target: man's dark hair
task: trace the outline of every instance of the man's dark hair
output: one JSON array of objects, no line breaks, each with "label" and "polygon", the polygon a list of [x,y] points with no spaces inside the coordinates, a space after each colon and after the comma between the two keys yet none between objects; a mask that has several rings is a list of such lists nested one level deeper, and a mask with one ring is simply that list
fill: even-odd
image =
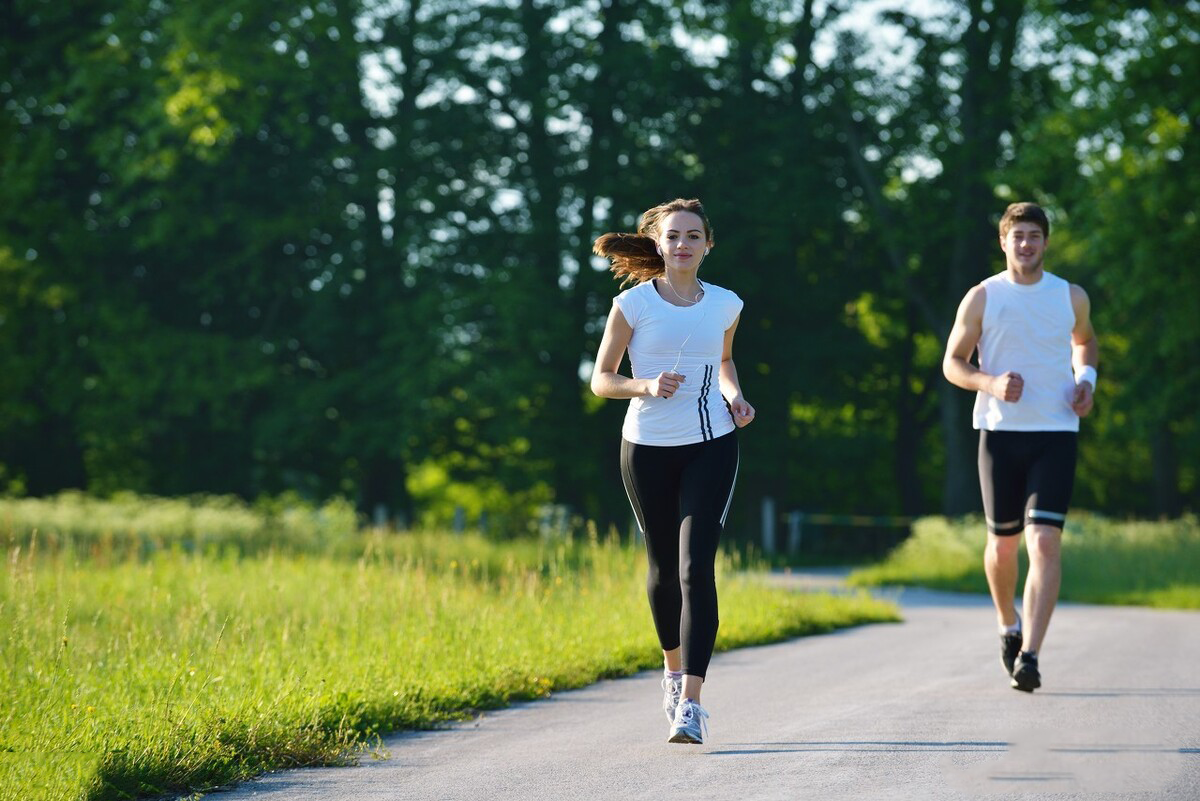
[{"label": "man's dark hair", "polygon": [[1044,210],[1035,203],[1027,202],[1009,204],[1000,220],[999,225],[999,231],[1001,238],[1005,237],[1013,225],[1018,222],[1028,222],[1037,224],[1041,229],[1045,238],[1049,238],[1049,220]]}]

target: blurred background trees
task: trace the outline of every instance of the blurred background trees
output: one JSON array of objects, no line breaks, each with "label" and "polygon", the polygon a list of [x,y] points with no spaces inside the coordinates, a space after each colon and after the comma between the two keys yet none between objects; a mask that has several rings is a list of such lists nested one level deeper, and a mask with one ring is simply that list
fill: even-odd
[{"label": "blurred background trees", "polygon": [[1032,198],[1054,215],[1048,269],[1088,288],[1102,350],[1097,411],[1084,428],[1076,505],[1118,515],[1172,515],[1198,507],[1200,291],[1197,226],[1200,2],[1117,3],[1076,0],[889,2],[595,0],[235,2],[12,2],[0,5],[0,491],[37,495],[75,487],[101,492],[347,495],[366,513],[441,521],[457,506],[513,529],[535,505],[553,502],[603,522],[629,519],[615,464],[623,404],[591,398],[585,382],[616,284],[589,252],[599,232],[634,229],[639,211],[674,196],[701,196],[717,233],[704,277],[735,290],[747,301],[734,355],[759,421],[745,432],[735,522],[751,522],[764,494],[787,508],[877,514],[957,513],[979,508],[968,396],[940,377],[941,350],[961,294],[1003,265],[994,226],[1007,202]]}]

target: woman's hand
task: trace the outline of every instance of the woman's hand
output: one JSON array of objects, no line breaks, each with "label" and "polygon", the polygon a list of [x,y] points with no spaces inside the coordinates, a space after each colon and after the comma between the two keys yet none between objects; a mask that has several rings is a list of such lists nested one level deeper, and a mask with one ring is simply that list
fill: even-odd
[{"label": "woman's hand", "polygon": [[647,379],[647,387],[646,394],[651,397],[669,398],[673,396],[685,379],[684,375],[669,371],[661,373],[654,379]]},{"label": "woman's hand", "polygon": [[754,407],[747,402],[742,396],[738,395],[731,399],[729,403],[735,425],[739,428],[744,427],[754,420],[755,412]]}]

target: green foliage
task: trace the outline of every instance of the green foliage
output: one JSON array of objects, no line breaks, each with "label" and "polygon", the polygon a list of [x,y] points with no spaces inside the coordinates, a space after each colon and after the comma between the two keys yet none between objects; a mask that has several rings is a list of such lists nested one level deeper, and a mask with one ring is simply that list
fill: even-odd
[{"label": "green foliage", "polygon": [[[932,18],[889,10],[864,30],[843,28],[849,4],[761,2],[687,6],[690,43],[675,38],[683,6],[671,2],[541,3],[214,2],[195,4],[10,3],[0,41],[8,70],[0,87],[0,488],[37,497],[70,488],[102,493],[274,495],[289,490],[314,498],[347,496],[366,514],[444,520],[451,498],[508,519],[547,493],[585,518],[622,523],[628,514],[615,463],[622,403],[589,401],[584,383],[616,285],[588,254],[598,233],[632,229],[639,211],[671,196],[700,195],[717,228],[703,277],[736,290],[747,301],[734,352],[746,394],[760,412],[743,439],[742,481],[731,529],[749,530],[761,494],[789,509],[918,514],[949,505],[975,510],[968,394],[947,386],[938,369],[944,337],[964,289],[1000,266],[993,219],[1009,199],[1039,198],[1056,213],[1049,266],[1090,291],[1102,348],[1099,403],[1081,444],[1080,497],[1085,506],[1113,513],[1180,513],[1198,498],[1197,372],[1179,368],[1196,349],[1195,198],[1195,16],[1175,3],[1103,4],[1036,0],[941,4]],[[446,471],[442,491],[413,498],[413,472]],[[886,28],[912,58],[900,64],[871,37]]]},{"label": "green foliage", "polygon": [[[1165,522],[1121,522],[1088,515],[1072,515],[1064,532],[1062,546],[1063,577],[1061,595],[1062,599],[1095,603],[1131,604],[1169,608],[1200,609],[1200,522],[1191,517]],[[982,562],[985,529],[980,519],[951,521],[944,518],[924,518],[915,522],[913,536],[898,547],[879,565],[853,571],[849,580],[852,585],[906,584],[928,586],[942,589],[986,593],[988,589]],[[1022,571],[1026,564],[1022,549]]]},{"label": "green foliage", "polygon": [[513,492],[494,479],[484,477],[468,482],[452,480],[448,470],[436,462],[430,461],[414,466],[408,477],[409,492],[422,510],[417,522],[428,528],[445,528],[454,523],[457,514],[462,516],[460,523],[483,529],[486,533],[512,536],[530,533],[539,509],[553,500],[553,490],[545,484],[537,484],[530,488]]},{"label": "green foliage", "polygon": [[[579,542],[523,540],[503,543],[440,531],[403,535],[369,531],[341,556],[292,549],[298,538],[284,528],[280,545],[251,558],[162,549],[140,559],[124,559],[118,548],[33,553],[11,550],[0,583],[0,620],[9,634],[0,645],[0,661],[15,668],[0,672],[0,799],[111,799],[188,792],[244,779],[273,768],[352,762],[388,731],[426,726],[661,664],[645,604],[643,552],[614,538]],[[737,557],[721,556],[718,563],[723,619],[717,647],[724,649],[896,618],[895,607],[865,597],[830,597],[781,591],[744,574]],[[169,510],[145,501],[143,519],[158,511],[158,539],[198,524],[196,507]],[[244,512],[210,502],[203,527],[236,526]],[[254,540],[261,531],[248,521],[243,535]],[[61,502],[69,518],[78,501],[69,497]]]},{"label": "green foliage", "polygon": [[[1200,372],[1180,368],[1200,346],[1200,327],[1195,323],[1200,280],[1189,266],[1200,246],[1200,235],[1193,200],[1200,189],[1196,121],[1200,104],[1185,76],[1200,68],[1195,44],[1200,38],[1196,15],[1171,3],[1149,2],[1139,7],[1061,18],[1052,10],[1047,14],[1056,36],[1046,56],[1060,62],[1061,89],[1029,126],[1021,152],[1021,172],[1036,175],[1060,221],[1050,245],[1065,274],[1089,290],[1101,348],[1101,369],[1095,436],[1083,439],[1081,482],[1085,505],[1130,513],[1177,515],[1198,492],[1194,454],[1200,453],[1200,422],[1193,399],[1200,388]],[[1084,68],[1084,53],[1090,54],[1095,66]]]}]

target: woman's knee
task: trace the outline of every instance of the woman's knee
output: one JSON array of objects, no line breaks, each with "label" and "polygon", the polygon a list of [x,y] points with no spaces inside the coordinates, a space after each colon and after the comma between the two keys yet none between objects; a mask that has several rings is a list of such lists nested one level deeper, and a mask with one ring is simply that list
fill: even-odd
[{"label": "woman's knee", "polygon": [[701,563],[691,562],[681,567],[680,574],[680,583],[686,592],[705,591],[715,588],[715,565],[706,561]]},{"label": "woman's knee", "polygon": [[647,574],[647,586],[650,591],[655,592],[663,588],[678,588],[680,584],[680,578],[678,570],[672,568],[673,566],[664,567],[652,563],[649,567]]}]

